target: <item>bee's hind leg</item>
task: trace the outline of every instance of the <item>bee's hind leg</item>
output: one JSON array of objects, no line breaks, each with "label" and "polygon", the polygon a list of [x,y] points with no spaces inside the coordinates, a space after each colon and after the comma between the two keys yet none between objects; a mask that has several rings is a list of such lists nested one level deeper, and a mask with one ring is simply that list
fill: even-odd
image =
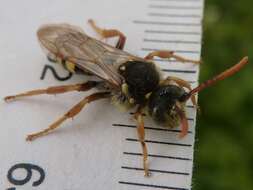
[{"label": "bee's hind leg", "polygon": [[165,58],[169,59],[170,58],[174,58],[176,60],[185,63],[183,62],[188,62],[196,64],[200,64],[201,62],[202,61],[193,60],[185,58],[181,56],[179,56],[173,53],[175,52],[171,51],[162,50],[160,51],[155,51],[148,54],[145,58],[145,59],[149,60],[154,58],[156,56],[161,58]]},{"label": "bee's hind leg", "polygon": [[85,91],[89,90],[94,87],[98,85],[98,82],[94,81],[88,81],[85,83],[70,85],[66,85],[50,87],[45,89],[39,89],[26,92],[15,95],[5,97],[4,99],[6,102],[20,98],[29,96],[33,96],[37,95],[46,94],[52,95],[69,92],[72,91]]},{"label": "bee's hind leg", "polygon": [[103,29],[97,26],[93,20],[91,19],[89,19],[88,22],[95,31],[104,38],[119,37],[119,39],[116,45],[116,48],[123,50],[125,44],[126,38],[126,37],[123,33],[118,30],[114,29]]},{"label": "bee's hind leg", "polygon": [[141,113],[141,109],[140,106],[134,115],[134,116],[137,121],[137,125],[138,123],[137,127],[138,137],[142,147],[143,155],[143,164],[144,172],[144,176],[146,176],[146,177],[150,175],[148,167],[147,159],[148,155],[147,147],[145,141],[145,131],[143,118],[143,114]]},{"label": "bee's hind leg", "polygon": [[56,121],[47,128],[43,130],[36,133],[31,134],[27,136],[26,140],[29,141],[35,140],[34,139],[45,135],[59,127],[64,121],[70,118],[74,118],[84,107],[86,104],[96,100],[104,98],[108,98],[111,96],[110,93],[111,92],[99,92],[90,95],[84,98],[77,104],[73,107],[66,113]]}]

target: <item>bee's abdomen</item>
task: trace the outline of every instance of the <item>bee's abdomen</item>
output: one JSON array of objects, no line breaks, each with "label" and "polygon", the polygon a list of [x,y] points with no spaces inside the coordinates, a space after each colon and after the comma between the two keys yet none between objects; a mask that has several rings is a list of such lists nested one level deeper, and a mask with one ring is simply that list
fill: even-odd
[{"label": "bee's abdomen", "polygon": [[158,86],[160,78],[159,72],[157,71],[156,66],[152,63],[148,62],[134,61],[128,61],[120,66],[119,69],[119,73],[124,77],[126,82],[128,86],[128,91],[130,96],[134,99],[135,103],[140,104],[144,104],[146,101],[145,95],[146,95],[151,92]]}]

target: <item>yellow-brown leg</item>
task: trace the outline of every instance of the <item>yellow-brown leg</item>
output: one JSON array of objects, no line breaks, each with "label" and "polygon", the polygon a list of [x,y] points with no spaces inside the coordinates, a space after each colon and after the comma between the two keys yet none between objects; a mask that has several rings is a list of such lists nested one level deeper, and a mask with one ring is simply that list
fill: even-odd
[{"label": "yellow-brown leg", "polygon": [[114,29],[103,29],[97,26],[93,20],[91,19],[89,19],[88,22],[95,31],[104,38],[119,37],[119,39],[117,43],[116,48],[123,50],[121,49],[123,49],[125,44],[126,38],[124,34],[118,30]]},{"label": "yellow-brown leg", "polygon": [[35,140],[34,139],[42,136],[45,135],[59,127],[65,120],[75,117],[84,107],[87,103],[94,101],[99,99],[106,98],[110,97],[110,92],[98,92],[86,97],[77,104],[61,117],[47,128],[43,130],[36,133],[31,134],[27,136],[26,140],[29,141]]},{"label": "yellow-brown leg", "polygon": [[[168,77],[160,83],[165,84],[169,83],[168,84],[172,82],[174,82],[180,86],[180,87],[184,87],[188,89],[190,92],[192,89],[190,83],[189,83],[186,81],[180,78],[172,76],[170,76]],[[193,95],[192,97],[191,95],[191,100],[193,104],[196,108],[198,108],[195,95]]]},{"label": "yellow-brown leg", "polygon": [[181,123],[181,131],[179,135],[179,138],[182,138],[186,136],[188,132],[189,124],[188,126],[187,116],[186,118],[185,112],[181,106],[179,102],[177,102],[175,107],[178,115],[179,115]]},{"label": "yellow-brown leg", "polygon": [[55,94],[64,93],[72,91],[85,91],[89,90],[94,87],[99,83],[95,81],[88,81],[88,82],[80,84],[68,85],[58,86],[50,87],[46,89],[42,89],[34,90],[22,93],[15,95],[5,97],[4,100],[7,101],[16,100],[14,99],[30,96],[32,96],[44,94],[55,95]]},{"label": "yellow-brown leg", "polygon": [[155,51],[148,54],[145,58],[145,59],[149,60],[154,58],[156,56],[161,58],[165,58],[170,59],[168,58],[173,58],[184,63],[184,62],[188,62],[196,64],[200,64],[201,62],[202,61],[198,61],[185,58],[181,56],[175,55],[173,51],[170,51],[163,50],[159,51]]},{"label": "yellow-brown leg", "polygon": [[137,127],[138,137],[142,147],[143,155],[143,164],[144,172],[144,176],[148,176],[150,175],[149,172],[147,161],[148,154],[147,149],[147,147],[145,141],[145,130],[144,125],[143,116],[141,112],[141,109],[138,109],[134,116],[137,121]]}]

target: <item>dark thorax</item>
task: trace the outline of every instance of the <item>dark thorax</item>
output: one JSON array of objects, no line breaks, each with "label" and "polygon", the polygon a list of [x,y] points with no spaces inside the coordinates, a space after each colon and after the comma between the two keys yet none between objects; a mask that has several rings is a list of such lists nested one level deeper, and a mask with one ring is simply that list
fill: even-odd
[{"label": "dark thorax", "polygon": [[154,63],[150,62],[140,61],[128,61],[120,66],[118,70],[119,73],[123,76],[125,81],[124,82],[122,86],[122,91],[128,98],[131,104],[132,103],[141,105],[145,105],[147,101],[149,96],[152,92],[155,88],[156,89],[159,84],[160,78],[160,74],[156,67]]}]

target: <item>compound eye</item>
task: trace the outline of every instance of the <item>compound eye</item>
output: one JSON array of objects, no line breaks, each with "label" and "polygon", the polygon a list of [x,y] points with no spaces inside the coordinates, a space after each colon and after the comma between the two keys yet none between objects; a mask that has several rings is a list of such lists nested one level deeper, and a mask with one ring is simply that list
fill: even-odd
[{"label": "compound eye", "polygon": [[177,99],[181,102],[184,102],[188,96],[188,94],[189,93],[185,92],[181,95],[182,96]]}]

